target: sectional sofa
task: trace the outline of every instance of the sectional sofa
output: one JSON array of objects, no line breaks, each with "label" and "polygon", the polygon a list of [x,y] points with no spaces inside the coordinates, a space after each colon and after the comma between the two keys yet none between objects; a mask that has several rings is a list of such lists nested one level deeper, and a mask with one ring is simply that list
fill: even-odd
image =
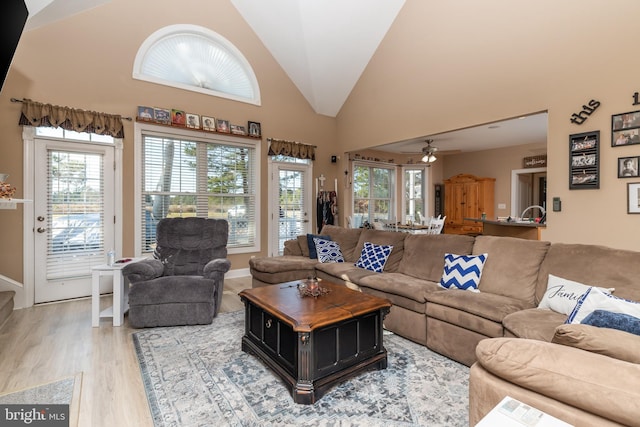
[{"label": "sectional sofa", "polygon": [[[338,244],[345,262],[322,263],[309,257],[308,236],[302,236],[286,242],[284,256],[255,258],[249,260],[253,287],[266,286],[313,276],[388,299],[394,304],[385,320],[385,328],[470,367],[470,422],[473,426],[507,394],[575,425],[640,425],[640,362],[615,349],[637,349],[640,355],[640,337],[631,333],[577,324],[564,324],[568,314],[537,307],[545,297],[550,276],[604,288],[615,288],[614,296],[640,302],[640,253],[592,245],[553,243],[495,236],[425,235],[366,229],[349,229],[327,225],[320,233]],[[477,291],[449,290],[439,286],[445,264],[445,254],[472,255],[487,254]],[[355,266],[366,243],[394,246],[381,273]]]}]

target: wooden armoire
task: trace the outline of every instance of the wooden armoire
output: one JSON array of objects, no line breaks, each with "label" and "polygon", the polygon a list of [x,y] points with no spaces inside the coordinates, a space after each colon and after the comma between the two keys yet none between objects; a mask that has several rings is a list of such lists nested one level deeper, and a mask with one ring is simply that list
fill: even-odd
[{"label": "wooden armoire", "polygon": [[483,230],[483,222],[464,220],[470,218],[481,219],[483,212],[488,220],[495,220],[494,211],[494,196],[495,178],[482,178],[467,174],[460,174],[444,180],[445,192],[444,214],[446,218],[444,232],[448,234],[470,234],[474,235],[481,234]]}]

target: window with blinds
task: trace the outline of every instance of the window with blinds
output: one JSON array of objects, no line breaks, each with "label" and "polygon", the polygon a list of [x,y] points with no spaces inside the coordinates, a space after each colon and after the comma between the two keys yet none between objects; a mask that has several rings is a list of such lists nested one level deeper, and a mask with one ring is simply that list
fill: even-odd
[{"label": "window with blinds", "polygon": [[229,223],[228,248],[253,248],[257,241],[256,209],[256,161],[256,142],[232,142],[220,140],[197,140],[193,138],[142,132],[141,169],[142,173],[141,228],[142,252],[151,252],[155,244],[155,231],[158,220],[167,217],[187,217],[191,216],[228,219]]}]

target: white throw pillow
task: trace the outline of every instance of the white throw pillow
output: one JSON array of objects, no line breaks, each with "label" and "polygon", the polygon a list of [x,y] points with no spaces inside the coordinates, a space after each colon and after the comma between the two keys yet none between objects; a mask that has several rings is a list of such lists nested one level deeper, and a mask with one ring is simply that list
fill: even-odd
[{"label": "white throw pillow", "polygon": [[[569,315],[572,311],[580,297],[591,287],[578,282],[576,282],[549,274],[548,279],[547,289],[543,297],[538,306],[541,309],[550,309],[558,313]],[[607,289],[605,288],[597,288],[606,293],[614,292],[614,288]]]},{"label": "white throw pillow", "polygon": [[592,287],[579,299],[575,307],[565,322],[567,324],[579,324],[587,316],[595,310],[603,310],[615,313],[621,313],[640,318],[640,303],[616,297],[601,291],[600,288]]}]

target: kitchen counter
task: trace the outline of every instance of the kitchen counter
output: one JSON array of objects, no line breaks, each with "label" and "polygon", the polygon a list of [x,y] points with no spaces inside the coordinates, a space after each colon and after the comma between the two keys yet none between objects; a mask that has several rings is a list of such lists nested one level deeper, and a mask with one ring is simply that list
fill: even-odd
[{"label": "kitchen counter", "polygon": [[483,223],[483,235],[490,235],[499,236],[514,237],[532,240],[541,240],[540,231],[542,228],[546,228],[546,224],[541,224],[534,222],[499,221],[475,218],[463,218],[467,221],[471,221]]}]

